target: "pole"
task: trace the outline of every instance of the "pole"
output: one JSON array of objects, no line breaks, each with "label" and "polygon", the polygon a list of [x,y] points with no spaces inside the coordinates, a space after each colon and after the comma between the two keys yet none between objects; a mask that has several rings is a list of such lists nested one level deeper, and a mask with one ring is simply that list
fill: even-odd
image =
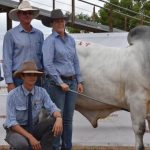
[{"label": "pole", "polygon": [[112,32],[113,32],[113,27],[112,14],[112,7],[110,5],[109,16],[109,31]]},{"label": "pole", "polygon": [[72,25],[74,23],[75,19],[75,0],[72,0],[72,16],[71,21],[72,19]]},{"label": "pole", "polygon": [[55,0],[53,0],[53,11],[55,8]]},{"label": "pole", "polygon": [[7,30],[11,29],[12,27],[12,21],[13,20],[9,19],[8,11],[6,14],[7,14]]},{"label": "pole", "polygon": [[93,8],[93,13],[92,20],[95,21],[95,4]]}]

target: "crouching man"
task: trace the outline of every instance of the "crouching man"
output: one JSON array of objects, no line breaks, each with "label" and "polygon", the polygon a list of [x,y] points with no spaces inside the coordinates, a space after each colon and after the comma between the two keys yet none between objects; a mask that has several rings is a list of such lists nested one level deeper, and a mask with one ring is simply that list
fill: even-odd
[{"label": "crouching man", "polygon": [[[62,132],[62,120],[60,111],[57,107],[51,100],[45,89],[41,87],[35,86],[36,81],[38,76],[41,76],[43,73],[37,70],[36,64],[31,61],[28,61],[23,63],[19,71],[16,71],[14,74],[15,77],[19,77],[23,80],[23,84],[14,89],[8,93],[7,104],[7,109],[6,107],[7,113],[6,120],[4,124],[4,126],[6,130],[6,141],[14,148],[18,150],[27,150],[31,149],[36,150],[52,150],[52,145],[53,137],[61,134]],[[45,108],[50,117],[40,122],[39,121],[39,116],[41,109],[41,108]]]}]

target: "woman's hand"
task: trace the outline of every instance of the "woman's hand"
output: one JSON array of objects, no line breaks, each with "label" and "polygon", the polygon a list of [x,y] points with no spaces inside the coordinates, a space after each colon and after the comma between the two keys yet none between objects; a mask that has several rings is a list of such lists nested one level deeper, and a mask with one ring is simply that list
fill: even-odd
[{"label": "woman's hand", "polygon": [[64,83],[60,84],[60,85],[63,91],[67,92],[69,90],[69,86],[65,83]]},{"label": "woman's hand", "polygon": [[83,84],[82,83],[78,83],[77,87],[77,91],[80,93],[83,93],[84,89]]}]

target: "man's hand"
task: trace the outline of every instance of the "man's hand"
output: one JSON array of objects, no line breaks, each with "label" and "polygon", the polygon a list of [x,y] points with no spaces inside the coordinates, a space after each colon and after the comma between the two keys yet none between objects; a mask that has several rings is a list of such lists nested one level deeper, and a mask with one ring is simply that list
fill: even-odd
[{"label": "man's hand", "polygon": [[65,83],[64,83],[60,84],[60,85],[63,91],[67,92],[69,90],[69,86]]},{"label": "man's hand", "polygon": [[7,90],[9,93],[12,89],[16,88],[15,87],[14,83],[9,83],[7,86]]},{"label": "man's hand", "polygon": [[11,127],[12,131],[17,132],[17,133],[22,135],[28,139],[31,145],[33,150],[42,150],[40,142],[30,133],[27,131],[22,127],[18,124],[16,125],[15,125]]},{"label": "man's hand", "polygon": [[61,117],[57,117],[53,127],[52,131],[54,134],[54,136],[57,136],[62,134],[63,129],[62,118]]},{"label": "man's hand", "polygon": [[42,148],[40,143],[36,138],[35,139],[32,135],[28,137],[28,139],[31,145],[33,150],[42,150]]},{"label": "man's hand", "polygon": [[82,83],[78,83],[77,87],[77,91],[80,93],[83,93],[84,88]]}]

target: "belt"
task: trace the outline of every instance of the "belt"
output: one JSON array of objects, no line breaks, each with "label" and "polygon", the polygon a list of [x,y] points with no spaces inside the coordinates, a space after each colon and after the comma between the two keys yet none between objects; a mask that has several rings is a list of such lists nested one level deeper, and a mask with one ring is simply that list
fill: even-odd
[{"label": "belt", "polygon": [[59,76],[62,78],[60,79],[67,80],[74,80],[75,79],[75,75],[71,76],[61,76],[63,75]]},{"label": "belt", "polygon": [[[75,75],[71,76],[61,76],[63,75],[60,76],[62,80],[73,80],[77,77]],[[46,78],[51,78],[51,76],[50,75],[46,75]]]}]

